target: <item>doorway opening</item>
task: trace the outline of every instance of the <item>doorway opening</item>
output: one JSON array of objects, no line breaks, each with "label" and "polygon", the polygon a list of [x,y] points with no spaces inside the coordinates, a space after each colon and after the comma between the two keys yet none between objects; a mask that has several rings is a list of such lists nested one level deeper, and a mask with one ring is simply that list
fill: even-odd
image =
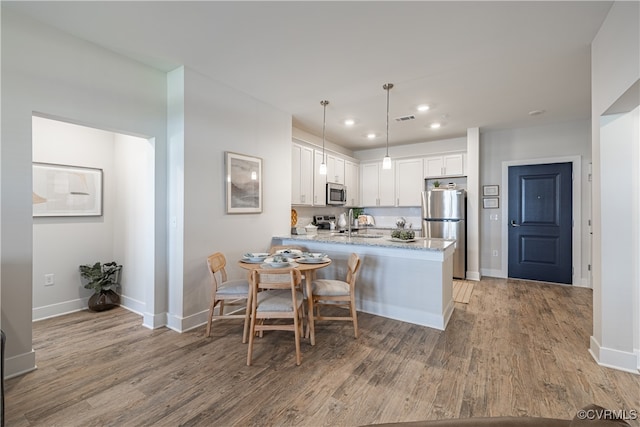
[{"label": "doorway opening", "polygon": [[[85,309],[92,291],[83,288],[78,269],[78,265],[115,261],[123,265],[121,280],[121,306],[140,314],[145,313],[154,294],[155,217],[154,213],[155,199],[154,169],[155,157],[154,139],[143,138],[84,126],[35,114],[32,119],[32,162],[81,167],[100,171],[102,179],[102,208],[99,214],[91,216],[38,216],[33,218],[33,321]],[[61,181],[53,184],[64,187],[65,183]]]}]

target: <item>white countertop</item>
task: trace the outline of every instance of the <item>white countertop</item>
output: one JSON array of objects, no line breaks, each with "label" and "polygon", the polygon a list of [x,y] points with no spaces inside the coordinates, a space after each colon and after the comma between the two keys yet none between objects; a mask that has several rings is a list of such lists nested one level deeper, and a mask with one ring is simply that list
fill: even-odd
[{"label": "white countertop", "polygon": [[451,246],[455,244],[455,240],[417,237],[414,242],[403,242],[391,241],[390,236],[372,237],[359,237],[356,235],[348,236],[345,234],[320,233],[316,235],[291,235],[275,236],[276,239],[287,239],[303,241],[311,241],[338,244],[353,245],[370,246],[390,248],[396,248],[417,250],[440,251],[444,251]]}]

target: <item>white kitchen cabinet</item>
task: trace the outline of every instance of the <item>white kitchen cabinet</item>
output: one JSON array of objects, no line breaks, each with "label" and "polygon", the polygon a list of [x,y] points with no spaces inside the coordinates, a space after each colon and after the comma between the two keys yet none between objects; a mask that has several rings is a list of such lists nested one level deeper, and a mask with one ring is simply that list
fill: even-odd
[{"label": "white kitchen cabinet", "polygon": [[424,178],[428,178],[452,176],[466,176],[465,163],[465,157],[463,153],[454,153],[456,154],[451,154],[439,156],[431,156],[424,159]]},{"label": "white kitchen cabinet", "polygon": [[326,181],[327,183],[326,175],[321,175],[319,172],[320,166],[323,160],[323,152],[320,150],[314,150],[314,160],[312,168],[313,170],[313,206],[326,206]]},{"label": "white kitchen cabinet", "polygon": [[327,153],[327,182],[337,183],[345,185],[345,159]]},{"label": "white kitchen cabinet", "polygon": [[395,177],[394,172],[395,162],[392,162],[392,169],[382,169],[382,162],[361,164],[361,194],[362,206],[395,206]]},{"label": "white kitchen cabinet", "polygon": [[294,143],[292,146],[292,205],[312,205],[313,199],[313,149]]},{"label": "white kitchen cabinet", "polygon": [[360,194],[359,187],[360,178],[359,165],[353,162],[345,160],[345,184],[347,191],[347,206],[360,206]]},{"label": "white kitchen cabinet", "polygon": [[421,193],[424,188],[424,182],[423,159],[419,158],[416,159],[405,159],[396,161],[396,206],[421,206]]}]

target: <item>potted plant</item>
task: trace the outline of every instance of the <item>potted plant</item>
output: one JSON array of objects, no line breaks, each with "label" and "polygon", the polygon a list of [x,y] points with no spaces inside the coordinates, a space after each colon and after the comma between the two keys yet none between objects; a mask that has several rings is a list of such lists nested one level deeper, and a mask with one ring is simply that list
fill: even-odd
[{"label": "potted plant", "polygon": [[87,289],[93,289],[94,293],[89,299],[88,304],[89,309],[93,311],[102,311],[112,309],[120,304],[120,297],[116,291],[119,285],[120,273],[123,265],[119,265],[114,261],[102,265],[99,261],[92,265],[79,265],[81,277],[88,282],[83,286]]}]

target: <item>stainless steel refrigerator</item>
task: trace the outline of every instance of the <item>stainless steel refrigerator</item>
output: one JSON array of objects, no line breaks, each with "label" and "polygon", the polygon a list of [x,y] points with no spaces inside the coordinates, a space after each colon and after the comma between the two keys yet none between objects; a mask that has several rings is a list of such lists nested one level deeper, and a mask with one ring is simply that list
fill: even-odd
[{"label": "stainless steel refrigerator", "polygon": [[422,218],[423,236],[433,238],[440,238],[456,240],[454,257],[453,262],[453,277],[464,279],[466,275],[466,191],[461,189],[435,189],[422,192]]}]

